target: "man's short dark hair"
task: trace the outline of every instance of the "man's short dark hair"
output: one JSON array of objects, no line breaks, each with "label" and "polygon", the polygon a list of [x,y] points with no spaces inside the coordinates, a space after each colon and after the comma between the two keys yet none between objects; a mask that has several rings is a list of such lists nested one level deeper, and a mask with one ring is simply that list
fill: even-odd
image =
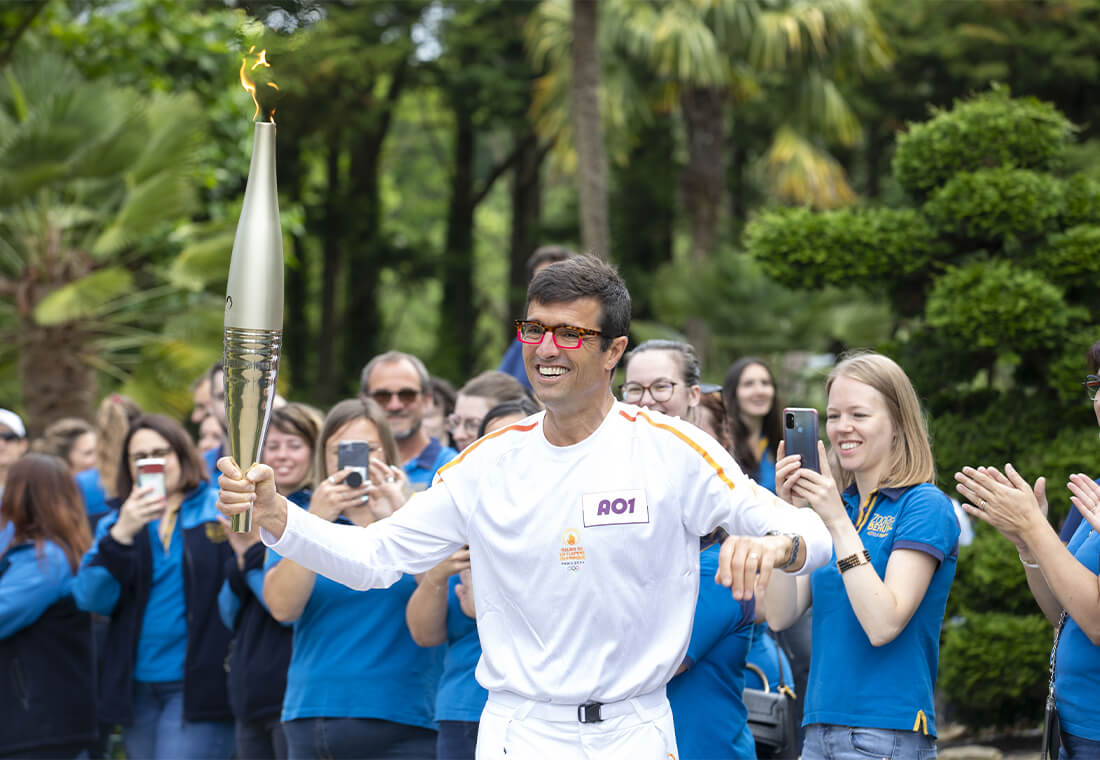
[{"label": "man's short dark hair", "polygon": [[607,351],[615,337],[628,335],[631,315],[631,299],[625,284],[614,268],[602,260],[590,255],[579,255],[553,264],[543,269],[533,278],[528,289],[526,311],[532,302],[547,304],[568,303],[582,298],[593,297],[599,301],[601,308],[599,329],[602,334],[601,351]]},{"label": "man's short dark hair", "polygon": [[575,251],[560,245],[544,245],[536,249],[526,262],[527,280],[528,284],[534,278],[536,271],[539,267],[563,261],[576,255]]}]

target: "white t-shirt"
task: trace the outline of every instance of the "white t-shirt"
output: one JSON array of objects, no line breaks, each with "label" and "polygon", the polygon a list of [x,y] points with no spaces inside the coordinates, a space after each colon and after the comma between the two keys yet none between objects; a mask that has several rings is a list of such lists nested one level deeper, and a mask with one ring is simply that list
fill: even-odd
[{"label": "white t-shirt", "polygon": [[484,437],[439,470],[434,487],[415,496],[393,516],[364,528],[335,525],[300,510],[288,510],[287,528],[278,543],[263,531],[264,540],[279,553],[353,588],[385,587],[404,573],[424,572],[467,543],[470,549],[478,628],[483,650],[476,678],[489,691],[506,691],[534,700],[574,705],[593,700],[609,704],[664,687],[681,663],[689,642],[699,583],[699,537],[722,525],[731,535],[761,535],[772,529],[802,535],[807,547],[806,573],[830,560],[832,548],[828,532],[813,510],[793,508],[747,478],[720,444],[688,422],[616,402],[598,429],[581,443],[559,448],[545,440],[542,413]]}]

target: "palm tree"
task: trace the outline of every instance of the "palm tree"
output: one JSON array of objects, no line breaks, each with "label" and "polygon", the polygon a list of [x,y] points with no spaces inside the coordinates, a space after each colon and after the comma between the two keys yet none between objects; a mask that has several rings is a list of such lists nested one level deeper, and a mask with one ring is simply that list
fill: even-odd
[{"label": "palm tree", "polygon": [[159,96],[142,101],[137,94],[101,81],[84,81],[72,65],[49,51],[27,43],[0,76],[0,297],[0,361],[16,355],[24,408],[34,431],[63,416],[89,416],[97,394],[98,371],[126,381],[146,350],[167,358],[189,351],[187,340],[196,328],[192,320],[174,320],[181,340],[164,339],[161,329],[197,299],[165,281],[167,238],[172,223],[187,218],[197,202],[191,171],[202,132],[198,104],[191,97]]},{"label": "palm tree", "polygon": [[597,43],[597,0],[572,0],[572,43],[571,110],[578,158],[580,217],[583,248],[605,259],[610,257],[610,224],[608,216],[607,170],[599,103],[600,84],[601,80],[599,51]]}]

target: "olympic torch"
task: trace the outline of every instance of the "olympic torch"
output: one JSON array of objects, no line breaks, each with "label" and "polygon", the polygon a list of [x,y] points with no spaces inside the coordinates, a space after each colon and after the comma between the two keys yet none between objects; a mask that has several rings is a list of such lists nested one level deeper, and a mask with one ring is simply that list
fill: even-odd
[{"label": "olympic torch", "polygon": [[[246,473],[260,458],[274,400],[282,332],[284,291],[282,237],[278,204],[275,152],[276,127],[273,121],[255,122],[253,148],[244,198],[233,247],[227,285],[224,319],[224,373],[226,396],[226,413],[230,454],[241,472]],[[231,529],[237,532],[251,531],[252,515],[250,511],[231,517]],[[255,87],[247,78],[243,61],[240,80],[256,100]],[[256,65],[268,65],[262,52]]]}]

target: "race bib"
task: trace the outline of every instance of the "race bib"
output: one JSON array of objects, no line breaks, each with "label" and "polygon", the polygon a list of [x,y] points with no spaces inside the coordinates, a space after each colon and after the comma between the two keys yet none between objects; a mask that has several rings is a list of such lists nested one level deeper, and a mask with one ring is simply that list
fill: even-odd
[{"label": "race bib", "polygon": [[644,489],[630,489],[590,493],[582,495],[582,507],[583,523],[585,527],[649,523],[648,505]]}]

